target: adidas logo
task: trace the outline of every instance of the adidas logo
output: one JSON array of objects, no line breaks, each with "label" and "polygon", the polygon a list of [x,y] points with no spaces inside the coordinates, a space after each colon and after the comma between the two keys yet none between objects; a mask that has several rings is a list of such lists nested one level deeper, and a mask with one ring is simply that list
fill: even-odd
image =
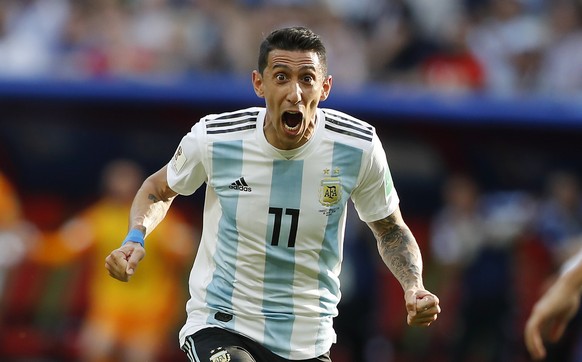
[{"label": "adidas logo", "polygon": [[242,177],[230,184],[229,188],[232,189],[241,191],[250,192],[252,191],[251,187],[247,184],[244,178],[245,177]]}]

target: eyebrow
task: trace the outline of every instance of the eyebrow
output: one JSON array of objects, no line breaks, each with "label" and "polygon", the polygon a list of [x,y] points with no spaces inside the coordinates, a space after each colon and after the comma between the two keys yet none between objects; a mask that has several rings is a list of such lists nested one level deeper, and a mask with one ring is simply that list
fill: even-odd
[{"label": "eyebrow", "polygon": [[[314,72],[317,72],[317,70],[315,66],[311,65],[304,65],[299,68],[300,71],[310,70]],[[281,68],[288,70],[291,70],[292,68],[285,64],[275,63],[272,68],[272,69],[276,69]]]}]

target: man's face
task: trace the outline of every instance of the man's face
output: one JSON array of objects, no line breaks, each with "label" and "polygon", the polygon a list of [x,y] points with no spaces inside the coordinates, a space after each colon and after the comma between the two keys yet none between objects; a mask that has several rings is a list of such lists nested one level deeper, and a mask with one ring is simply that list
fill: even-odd
[{"label": "man's face", "polygon": [[258,71],[253,71],[253,84],[256,94],[260,97],[265,99],[267,110],[264,129],[265,135],[270,144],[279,149],[287,150],[296,148],[306,143],[312,135],[315,128],[316,112],[319,101],[325,100],[328,96],[331,88],[332,81],[331,77],[324,74],[323,67],[317,54],[313,52],[274,50],[269,53],[267,66],[261,75]]}]

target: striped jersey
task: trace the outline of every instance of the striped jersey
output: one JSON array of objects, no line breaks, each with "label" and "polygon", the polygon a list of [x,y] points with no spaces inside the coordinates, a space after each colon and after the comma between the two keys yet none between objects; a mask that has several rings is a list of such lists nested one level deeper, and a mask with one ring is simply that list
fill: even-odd
[{"label": "striped jersey", "polygon": [[339,275],[341,266],[347,201],[351,198],[359,216],[365,222],[375,221],[386,217],[396,210],[398,202],[384,151],[374,128],[365,122],[331,109],[318,109],[314,134],[307,143],[295,150],[278,150],[268,143],[263,132],[265,108],[255,107],[228,113],[208,115],[195,124],[181,142],[168,166],[168,183],[173,190],[182,195],[190,195],[206,182],[206,190],[201,244],[189,278],[190,299],[187,304],[187,320],[180,333],[180,344],[184,343],[186,337],[205,327],[221,327],[250,337],[285,359],[310,359],[327,352],[336,338],[332,324],[340,297]]}]

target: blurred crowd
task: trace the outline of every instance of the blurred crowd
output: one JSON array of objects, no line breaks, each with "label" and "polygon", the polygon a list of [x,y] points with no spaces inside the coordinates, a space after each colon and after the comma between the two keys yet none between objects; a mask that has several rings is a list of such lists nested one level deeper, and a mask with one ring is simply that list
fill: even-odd
[{"label": "blurred crowd", "polygon": [[[193,79],[206,72],[247,76],[254,67],[261,37],[277,26],[304,24],[322,35],[328,47],[330,72],[334,77],[334,86],[355,88],[372,83],[419,86],[445,92],[483,91],[498,94],[542,93],[549,96],[582,94],[582,0],[83,0],[0,0],[0,78],[116,79],[135,78],[152,80]],[[582,245],[582,196],[580,174],[570,170],[548,171],[545,191],[484,189],[473,175],[453,174],[443,177],[442,198],[433,215],[410,215],[406,217],[424,252],[426,286],[440,296],[443,312],[432,328],[424,332],[405,327],[401,288],[379,259],[371,232],[350,212],[346,234],[340,314],[335,323],[339,338],[332,352],[334,362],[465,361],[518,362],[528,360],[522,341],[523,324],[535,300]],[[29,196],[0,170],[0,361],[178,361],[186,358],[177,348],[176,333],[182,322],[186,293],[186,276],[198,246],[197,210],[174,208],[159,234],[147,238],[148,259],[135,282],[123,285],[108,277],[103,267],[103,256],[121,241],[126,232],[129,200],[145,176],[140,165],[128,159],[111,161],[102,171],[102,189],[95,201],[81,207],[65,194],[47,199]],[[582,361],[582,317],[573,320],[567,338],[550,349],[550,361]],[[414,148],[405,148],[405,167],[422,167]],[[397,161],[395,142],[390,142],[392,161]],[[396,176],[404,165],[392,162]],[[432,166],[436,161],[426,156],[424,161]],[[417,182],[434,182],[426,177]]]},{"label": "blurred crowd", "polygon": [[[344,293],[336,326],[340,336],[334,361],[343,362],[366,361],[398,362],[403,361],[460,362],[525,362],[531,360],[524,347],[523,330],[532,307],[541,294],[576,255],[582,246],[582,185],[576,172],[568,169],[556,169],[548,174],[543,189],[538,193],[522,190],[484,190],[477,179],[467,173],[450,173],[442,182],[440,207],[427,219],[409,215],[408,222],[420,243],[425,263],[425,284],[439,296],[443,311],[429,332],[406,328],[396,316],[401,302],[400,287],[380,263],[370,265],[370,260],[374,260],[373,240],[360,223],[349,221],[346,240],[342,287]],[[573,362],[582,360],[582,318],[580,313],[568,327],[567,338],[556,344],[551,344],[547,361]]]},{"label": "blurred crowd", "polygon": [[[408,214],[408,222],[423,249],[426,286],[440,296],[443,312],[436,323],[428,330],[409,328],[405,325],[401,287],[379,259],[372,235],[353,210],[349,210],[342,275],[342,298],[339,317],[334,321],[339,340],[331,351],[335,362],[397,362],[416,361],[447,362],[524,362],[529,360],[522,341],[524,323],[535,301],[582,245],[582,186],[576,173],[565,169],[549,172],[544,190],[537,194],[522,190],[482,190],[477,179],[468,174],[452,173],[443,179],[440,205],[430,217]],[[108,163],[102,171],[102,189],[94,201],[81,208],[61,214],[61,219],[51,227],[38,223],[33,214],[24,212],[19,192],[0,172],[0,360],[5,361],[112,361],[125,362],[186,360],[177,345],[176,334],[184,317],[183,310],[186,297],[186,274],[195,256],[198,238],[196,215],[177,208],[147,240],[148,256],[134,279],[128,285],[109,278],[103,266],[104,256],[119,244],[125,233],[131,199],[144,177],[141,167],[134,161],[119,159]],[[578,361],[582,359],[582,319],[577,316],[570,325],[567,338],[550,348],[548,361]],[[55,201],[43,213],[58,212]]]},{"label": "blurred crowd", "polygon": [[[83,361],[90,362],[123,361],[128,362],[174,360],[182,355],[175,338],[178,326],[182,322],[187,293],[186,274],[193,260],[197,247],[198,237],[192,221],[177,210],[169,213],[164,223],[148,237],[148,252],[153,254],[140,265],[139,275],[126,284],[110,278],[104,267],[104,260],[110,252],[119,246],[127,230],[129,210],[134,196],[145,177],[143,170],[136,162],[119,158],[108,163],[102,171],[101,191],[90,205],[57,219],[58,224],[50,228],[27,220],[18,194],[7,178],[0,172],[0,361]],[[49,207],[44,213],[59,213]]]},{"label": "blurred crowd", "polygon": [[582,2],[578,0],[366,0],[359,1],[338,0],[11,0],[0,1],[0,77],[52,77],[81,79],[111,77],[146,77],[150,79],[195,76],[198,71],[248,75],[255,66],[258,43],[274,28],[286,25],[307,25],[322,35],[329,48],[329,68],[340,87],[355,87],[374,82],[422,86],[449,91],[484,91],[505,94],[532,92],[556,95],[582,92]]}]

